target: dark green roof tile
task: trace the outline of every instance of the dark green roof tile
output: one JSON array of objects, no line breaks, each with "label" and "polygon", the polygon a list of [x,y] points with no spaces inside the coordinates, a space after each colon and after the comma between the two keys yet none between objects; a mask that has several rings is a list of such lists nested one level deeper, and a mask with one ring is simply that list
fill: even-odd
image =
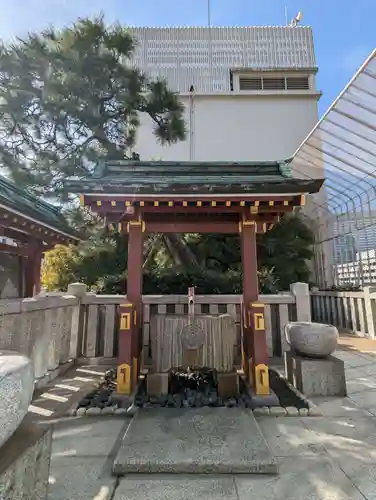
[{"label": "dark green roof tile", "polygon": [[59,208],[51,205],[39,199],[35,196],[25,190],[20,189],[11,182],[0,176],[0,205],[11,211],[19,213],[27,217],[34,219],[44,225],[48,225],[57,231],[70,236],[74,239],[80,239],[69,226],[66,220],[61,213]]},{"label": "dark green roof tile", "polygon": [[150,194],[162,195],[167,194],[249,194],[266,192],[275,193],[315,192],[319,190],[323,181],[306,180],[296,179],[291,176],[289,161],[282,162],[175,162],[114,161],[99,164],[95,170],[92,176],[79,180],[69,180],[65,182],[66,188],[73,192],[88,193],[127,194],[135,195]]}]

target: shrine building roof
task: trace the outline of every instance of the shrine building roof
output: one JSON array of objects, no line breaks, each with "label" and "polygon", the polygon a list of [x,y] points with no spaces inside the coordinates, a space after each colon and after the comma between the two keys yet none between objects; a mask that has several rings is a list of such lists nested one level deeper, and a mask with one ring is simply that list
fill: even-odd
[{"label": "shrine building roof", "polygon": [[91,176],[78,180],[65,180],[65,187],[72,192],[87,194],[103,194],[140,196],[145,195],[153,195],[157,196],[197,194],[206,195],[217,194],[230,195],[264,193],[314,193],[319,191],[324,181],[320,179],[300,179],[292,177],[288,161],[284,162],[178,162],[125,160],[105,162],[98,165]]},{"label": "shrine building roof", "polygon": [[[77,240],[81,240],[69,226],[65,218],[61,213],[59,208],[45,202],[23,189],[20,189],[14,184],[0,175],[0,212],[9,213],[31,223],[36,222],[39,226],[43,226],[47,228],[51,228],[55,233],[59,233],[68,239]],[[30,228],[25,226],[25,230]]]}]

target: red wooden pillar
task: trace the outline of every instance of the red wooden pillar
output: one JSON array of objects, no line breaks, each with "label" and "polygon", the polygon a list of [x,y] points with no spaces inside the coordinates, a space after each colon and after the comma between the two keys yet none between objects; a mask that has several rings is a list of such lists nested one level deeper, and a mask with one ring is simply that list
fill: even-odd
[{"label": "red wooden pillar", "polygon": [[256,225],[254,221],[250,220],[243,220],[240,224],[242,248],[243,272],[243,369],[257,395],[268,395],[270,392],[269,388],[268,359],[264,315],[264,305],[258,302],[259,289],[258,285],[257,264],[256,235]]},{"label": "red wooden pillar", "polygon": [[120,306],[119,348],[117,378],[118,386],[117,388],[119,393],[127,395],[131,394],[136,388],[138,379],[140,365],[139,360],[140,355],[142,324],[142,277],[143,255],[143,235],[145,228],[145,223],[141,219],[132,221],[127,224],[128,240],[128,267],[127,288],[126,292],[128,301]]},{"label": "red wooden pillar", "polygon": [[43,254],[39,249],[33,249],[25,260],[25,291],[24,295],[27,297],[31,297],[38,294],[41,288],[41,266]]}]

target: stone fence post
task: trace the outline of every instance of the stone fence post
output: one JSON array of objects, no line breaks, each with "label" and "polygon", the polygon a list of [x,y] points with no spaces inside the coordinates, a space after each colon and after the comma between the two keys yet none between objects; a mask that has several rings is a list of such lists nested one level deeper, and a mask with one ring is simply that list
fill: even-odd
[{"label": "stone fence post", "polygon": [[376,292],[376,287],[367,286],[363,288],[364,298],[364,306],[366,321],[366,328],[369,338],[375,339],[375,324],[376,316],[375,303],[375,299],[372,299],[371,296],[372,293]]},{"label": "stone fence post", "polygon": [[70,344],[70,352],[69,357],[74,360],[78,358],[81,354],[82,348],[83,334],[84,328],[84,307],[86,307],[82,305],[83,299],[87,293],[87,286],[82,283],[73,283],[68,286],[67,293],[74,296],[78,299],[78,303],[74,307],[72,315],[71,329]]},{"label": "stone fence post", "polygon": [[293,283],[290,287],[291,292],[295,296],[297,317],[297,321],[306,322],[311,322],[311,301],[310,296],[309,287],[307,283]]}]

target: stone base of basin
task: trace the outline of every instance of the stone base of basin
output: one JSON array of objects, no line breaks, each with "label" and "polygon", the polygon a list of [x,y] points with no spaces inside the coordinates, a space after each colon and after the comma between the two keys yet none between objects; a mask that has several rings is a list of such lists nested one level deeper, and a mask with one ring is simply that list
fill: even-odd
[{"label": "stone base of basin", "polygon": [[47,496],[48,481],[50,465],[51,448],[52,438],[52,429],[29,423],[26,418],[15,432],[0,449],[0,499],[13,500],[45,500]]},{"label": "stone base of basin", "polygon": [[169,373],[151,373],[147,375],[146,379],[147,387],[147,395],[154,396],[158,397],[163,396],[168,394],[169,390]]},{"label": "stone base of basin", "polygon": [[217,375],[218,379],[218,393],[220,397],[224,399],[227,398],[234,397],[238,396],[239,392],[239,375],[235,372],[233,373],[220,373]]},{"label": "stone base of basin", "polygon": [[346,396],[346,384],[344,362],[334,356],[330,356],[320,359],[302,357],[291,351],[285,352],[285,372],[287,380],[297,389],[307,397],[314,396],[335,396],[342,397]]}]

